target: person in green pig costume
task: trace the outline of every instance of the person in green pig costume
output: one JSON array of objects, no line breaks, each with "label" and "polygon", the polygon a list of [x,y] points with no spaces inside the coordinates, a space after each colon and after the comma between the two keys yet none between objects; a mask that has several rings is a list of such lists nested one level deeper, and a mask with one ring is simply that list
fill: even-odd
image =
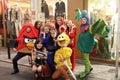
[{"label": "person in green pig costume", "polygon": [[79,78],[85,78],[93,69],[91,63],[89,59],[89,56],[92,51],[95,44],[96,41],[97,43],[97,40],[95,40],[95,35],[99,35],[99,36],[104,38],[104,37],[108,36],[109,30],[105,22],[105,21],[100,19],[95,22],[94,24],[90,25],[89,23],[88,12],[85,10],[84,9],[81,13],[80,10],[81,9],[76,9],[77,14],[76,16],[76,20],[80,21],[80,30],[81,34],[80,32],[77,43],[77,46],[81,53],[83,62],[85,66],[85,70],[84,71],[79,73]]}]

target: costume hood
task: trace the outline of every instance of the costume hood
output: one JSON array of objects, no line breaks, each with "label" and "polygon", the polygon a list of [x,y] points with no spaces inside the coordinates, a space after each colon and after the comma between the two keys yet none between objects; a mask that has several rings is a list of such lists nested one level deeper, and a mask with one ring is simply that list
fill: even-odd
[{"label": "costume hood", "polygon": [[36,28],[30,23],[25,23],[27,24],[24,24],[19,34],[17,39],[18,43],[18,49],[17,47],[18,52],[30,53],[30,51],[34,46],[34,44],[36,40],[38,37],[38,32]]},{"label": "costume hood", "polygon": [[[59,46],[68,46],[69,42],[70,44],[70,39],[68,35],[65,33],[60,34],[57,38],[57,42]],[[61,44],[60,41],[65,41],[65,44]]]}]

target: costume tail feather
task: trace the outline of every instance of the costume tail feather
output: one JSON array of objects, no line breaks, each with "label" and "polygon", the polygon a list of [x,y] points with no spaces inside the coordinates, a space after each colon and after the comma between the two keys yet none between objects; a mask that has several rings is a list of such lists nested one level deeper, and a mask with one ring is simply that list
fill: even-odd
[{"label": "costume tail feather", "polygon": [[81,13],[79,7],[78,9],[77,7],[76,12],[77,13],[75,19],[78,21],[80,21],[81,17],[82,19]]}]

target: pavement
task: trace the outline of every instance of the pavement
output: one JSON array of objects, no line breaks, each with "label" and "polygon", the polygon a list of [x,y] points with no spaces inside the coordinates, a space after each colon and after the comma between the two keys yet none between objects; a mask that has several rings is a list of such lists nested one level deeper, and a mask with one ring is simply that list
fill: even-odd
[{"label": "pavement", "polygon": [[[24,57],[18,61],[20,72],[19,73],[14,75],[10,75],[11,72],[13,71],[12,62],[13,57],[16,55],[16,52],[13,52],[11,49],[11,59],[8,59],[8,55],[7,50],[1,50],[0,48],[0,72],[1,70],[0,76],[0,80],[9,80],[7,79],[12,80],[34,80],[34,77],[32,72],[31,69],[28,59],[28,56]],[[92,62],[93,67],[93,71],[85,78],[84,79],[80,79],[77,77],[77,80],[116,80],[120,80],[120,74],[119,74],[117,79],[115,77],[116,68],[115,65],[106,64],[104,63]],[[84,70],[84,66],[81,60],[76,60],[76,66],[74,72],[75,75],[78,76],[79,73]],[[118,68],[119,70],[118,72],[120,73],[119,71],[120,71],[120,67]],[[60,79],[63,80],[65,79]]]}]

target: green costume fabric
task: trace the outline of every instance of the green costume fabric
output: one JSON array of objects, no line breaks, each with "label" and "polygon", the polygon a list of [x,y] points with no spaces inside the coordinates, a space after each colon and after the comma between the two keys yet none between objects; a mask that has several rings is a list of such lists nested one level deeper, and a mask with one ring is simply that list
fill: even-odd
[{"label": "green costume fabric", "polygon": [[81,53],[82,55],[82,59],[85,65],[85,70],[79,74],[79,77],[82,78],[89,74],[92,69],[91,64],[89,58],[89,53]]},{"label": "green costume fabric", "polygon": [[78,47],[81,52],[85,52],[89,53],[93,51],[92,50],[94,46],[95,42],[94,39],[94,35],[90,34],[89,29],[88,31],[81,33],[80,33],[77,44]]}]

